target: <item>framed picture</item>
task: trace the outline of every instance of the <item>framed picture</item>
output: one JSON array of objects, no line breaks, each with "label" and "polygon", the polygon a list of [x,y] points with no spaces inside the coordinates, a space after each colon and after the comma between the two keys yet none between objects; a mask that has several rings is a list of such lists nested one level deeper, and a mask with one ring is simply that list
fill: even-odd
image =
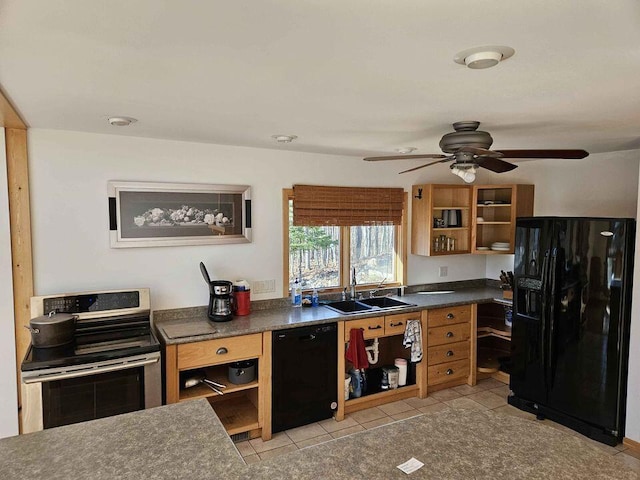
[{"label": "framed picture", "polygon": [[108,181],[110,228],[110,246],[114,248],[193,245],[243,243],[251,241],[251,206],[250,187],[243,185],[221,185]]}]

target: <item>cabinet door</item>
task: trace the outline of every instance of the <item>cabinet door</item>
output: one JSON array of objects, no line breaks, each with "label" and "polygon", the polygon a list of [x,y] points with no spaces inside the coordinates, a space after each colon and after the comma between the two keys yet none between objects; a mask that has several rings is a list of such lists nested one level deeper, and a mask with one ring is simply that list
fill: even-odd
[{"label": "cabinet door", "polygon": [[420,321],[421,316],[420,312],[413,312],[415,313],[398,314],[385,316],[385,328],[384,328],[386,336],[395,335],[403,335],[406,329],[407,322],[410,320],[416,320]]}]

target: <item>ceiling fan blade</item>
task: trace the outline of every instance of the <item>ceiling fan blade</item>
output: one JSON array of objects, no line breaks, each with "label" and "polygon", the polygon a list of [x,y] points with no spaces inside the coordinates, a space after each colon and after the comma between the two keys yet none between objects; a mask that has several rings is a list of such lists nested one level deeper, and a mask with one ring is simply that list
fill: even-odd
[{"label": "ceiling fan blade", "polygon": [[415,159],[438,158],[436,159],[449,158],[445,155],[441,154],[422,154],[418,155],[397,155],[393,156],[371,157],[367,157],[362,160],[369,161],[375,161],[396,160]]},{"label": "ceiling fan blade", "polygon": [[399,172],[400,174],[409,172],[424,168],[433,165],[440,163],[442,163],[450,160],[449,156],[444,158],[445,159],[435,161],[433,162],[416,167],[406,170]]},{"label": "ceiling fan blade", "polygon": [[461,148],[457,150],[463,152],[468,152],[479,156],[488,157],[499,158],[504,155],[500,152],[494,151],[476,147],[466,146]]},{"label": "ceiling fan blade", "polygon": [[518,166],[513,164],[497,158],[489,157],[479,157],[476,161],[479,167],[485,168],[496,173],[501,173],[513,170]]},{"label": "ceiling fan blade", "polygon": [[544,149],[540,150],[499,150],[499,152],[503,154],[504,158],[529,158],[533,159],[537,158],[544,159],[581,159],[586,157],[590,154],[584,150],[576,149]]}]

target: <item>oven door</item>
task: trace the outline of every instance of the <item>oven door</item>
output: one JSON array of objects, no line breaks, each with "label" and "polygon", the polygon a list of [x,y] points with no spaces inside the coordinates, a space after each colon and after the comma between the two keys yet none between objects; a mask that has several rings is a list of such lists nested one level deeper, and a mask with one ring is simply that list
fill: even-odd
[{"label": "oven door", "polygon": [[22,377],[23,403],[22,409],[23,433],[31,432],[129,412],[161,405],[161,383],[160,352],[152,353],[68,368],[46,369],[38,371],[24,372]]}]

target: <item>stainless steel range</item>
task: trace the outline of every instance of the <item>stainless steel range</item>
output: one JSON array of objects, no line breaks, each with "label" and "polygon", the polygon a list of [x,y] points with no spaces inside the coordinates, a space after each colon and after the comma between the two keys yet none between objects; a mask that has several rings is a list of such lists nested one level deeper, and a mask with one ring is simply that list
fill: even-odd
[{"label": "stainless steel range", "polygon": [[74,342],[64,346],[51,348],[37,348],[30,346],[21,367],[22,399],[22,433],[26,433],[161,405],[161,375],[160,346],[151,329],[149,289],[88,292],[31,297],[31,318],[53,311],[77,315]]}]

